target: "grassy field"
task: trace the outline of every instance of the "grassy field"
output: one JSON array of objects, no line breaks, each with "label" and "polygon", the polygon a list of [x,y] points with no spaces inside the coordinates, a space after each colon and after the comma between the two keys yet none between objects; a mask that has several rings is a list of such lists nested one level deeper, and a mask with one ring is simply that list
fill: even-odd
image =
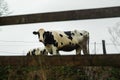
[{"label": "grassy field", "polygon": [[42,67],[34,67],[36,66],[29,67],[19,66],[21,67],[11,66],[0,66],[0,80],[120,80],[120,68],[104,67],[81,67],[75,66],[77,67],[61,66],[56,66],[52,67],[50,66]]}]

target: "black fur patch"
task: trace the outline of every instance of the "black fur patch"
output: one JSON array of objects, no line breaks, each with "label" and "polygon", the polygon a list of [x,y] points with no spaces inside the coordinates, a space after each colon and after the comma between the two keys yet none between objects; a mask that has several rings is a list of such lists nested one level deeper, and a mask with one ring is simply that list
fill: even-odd
[{"label": "black fur patch", "polygon": [[72,39],[72,35],[71,31],[66,31],[68,32],[64,32],[68,37],[71,41],[73,38]]},{"label": "black fur patch", "polygon": [[72,33],[73,36],[76,34]]},{"label": "black fur patch", "polygon": [[35,48],[32,52],[32,55],[35,55],[35,50],[36,52]]},{"label": "black fur patch", "polygon": [[70,45],[73,43],[69,42]]},{"label": "black fur patch", "polygon": [[55,39],[53,45],[54,43],[54,46],[58,47],[58,43]]},{"label": "black fur patch", "polygon": [[67,37],[71,40],[73,39],[71,36]]},{"label": "black fur patch", "polygon": [[44,56],[45,54],[46,50],[44,49],[42,53]]},{"label": "black fur patch", "polygon": [[46,31],[48,32],[45,32],[43,36],[44,40],[44,45],[46,46],[48,44],[53,44],[54,46],[58,46],[58,41],[57,43],[55,39],[54,41],[54,35],[53,37],[52,32]]},{"label": "black fur patch", "polygon": [[60,34],[59,33],[60,37],[64,37],[62,36],[64,35]]},{"label": "black fur patch", "polygon": [[52,33],[53,32],[47,32],[49,31],[45,32],[43,35],[44,41],[45,46],[47,44],[53,44],[54,40]]},{"label": "black fur patch", "polygon": [[81,36],[84,34],[80,33]]},{"label": "black fur patch", "polygon": [[62,45],[63,45],[62,41],[61,44]]},{"label": "black fur patch", "polygon": [[64,46],[58,50],[67,51],[71,51],[78,48],[80,46],[78,45],[66,45]]}]

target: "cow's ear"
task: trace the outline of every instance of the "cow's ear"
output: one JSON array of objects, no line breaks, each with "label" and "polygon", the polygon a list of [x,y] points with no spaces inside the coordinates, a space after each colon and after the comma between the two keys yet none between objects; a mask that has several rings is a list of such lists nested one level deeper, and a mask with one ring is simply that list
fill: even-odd
[{"label": "cow's ear", "polygon": [[40,34],[38,32],[34,31],[33,34],[35,35]]}]

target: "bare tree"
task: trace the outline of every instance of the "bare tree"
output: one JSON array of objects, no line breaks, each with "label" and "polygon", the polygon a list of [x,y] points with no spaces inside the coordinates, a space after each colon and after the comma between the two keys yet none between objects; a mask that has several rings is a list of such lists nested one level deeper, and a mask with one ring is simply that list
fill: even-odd
[{"label": "bare tree", "polygon": [[[0,0],[0,17],[3,16],[5,16],[11,13],[8,8],[8,4],[3,0]],[[2,31],[2,28],[0,28],[0,31]]]},{"label": "bare tree", "polygon": [[3,0],[0,0],[0,16],[5,16],[9,14],[10,13],[8,8],[8,4]]},{"label": "bare tree", "polygon": [[120,46],[120,22],[116,23],[116,25],[114,27],[110,28],[108,29],[110,30],[108,30],[111,36],[111,40],[115,46],[118,51],[120,52],[120,49],[119,51],[118,46]]}]

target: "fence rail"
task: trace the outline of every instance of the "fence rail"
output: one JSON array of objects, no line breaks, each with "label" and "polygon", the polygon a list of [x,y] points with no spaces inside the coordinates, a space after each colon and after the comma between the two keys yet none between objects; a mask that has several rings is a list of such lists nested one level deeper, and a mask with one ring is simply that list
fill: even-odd
[{"label": "fence rail", "polygon": [[62,56],[0,56],[0,65],[5,66],[9,65],[10,67],[10,65],[13,66],[107,66],[120,67],[120,54],[108,54],[106,55],[88,55],[84,56],[74,55],[64,56],[66,55]]},{"label": "fence rail", "polygon": [[105,18],[120,17],[120,6],[116,6],[118,7],[114,7],[100,8],[94,9],[78,10],[65,11],[57,12],[52,12],[46,13],[32,14],[24,15],[12,16],[4,17],[0,17],[0,26],[5,25],[20,24],[32,23],[45,22],[60,21],[75,20],[91,19]]}]

